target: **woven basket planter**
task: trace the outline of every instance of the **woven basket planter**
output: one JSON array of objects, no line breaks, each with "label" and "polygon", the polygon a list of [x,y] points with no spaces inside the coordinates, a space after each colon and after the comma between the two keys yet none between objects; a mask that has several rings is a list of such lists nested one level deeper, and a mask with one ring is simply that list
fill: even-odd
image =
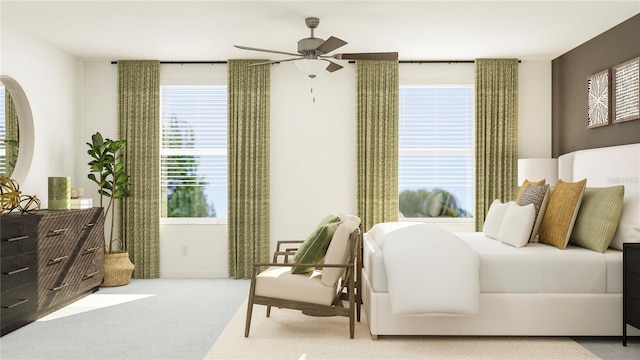
[{"label": "woven basket planter", "polygon": [[105,254],[104,265],[104,279],[101,285],[103,287],[110,287],[126,285],[130,282],[132,273],[134,269],[134,264],[130,261],[128,252],[120,252],[116,253]]}]

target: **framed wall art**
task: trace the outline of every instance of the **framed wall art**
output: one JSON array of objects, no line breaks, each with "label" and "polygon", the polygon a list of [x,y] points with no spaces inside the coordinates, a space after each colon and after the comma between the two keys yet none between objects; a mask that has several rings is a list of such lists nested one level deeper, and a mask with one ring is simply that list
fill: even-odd
[{"label": "framed wall art", "polygon": [[593,128],[608,125],[609,121],[609,71],[608,69],[587,77],[588,108],[587,125],[588,128]]},{"label": "framed wall art", "polygon": [[635,120],[640,118],[640,56],[613,67],[612,72],[612,91],[613,95],[612,106],[612,123],[618,123],[631,120]]}]

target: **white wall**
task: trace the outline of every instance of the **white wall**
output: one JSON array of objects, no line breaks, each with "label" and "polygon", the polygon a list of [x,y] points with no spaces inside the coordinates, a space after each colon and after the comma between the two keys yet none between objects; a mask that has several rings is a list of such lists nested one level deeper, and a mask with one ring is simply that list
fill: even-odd
[{"label": "white wall", "polygon": [[552,134],[552,103],[551,92],[552,86],[551,61],[545,60],[529,61],[523,60],[519,67],[519,112],[518,145],[519,158],[548,158],[552,156],[551,150]]},{"label": "white wall", "polygon": [[[2,24],[1,61],[2,66],[0,72],[13,78],[21,85],[29,101],[33,117],[33,156],[30,166],[25,170],[23,179],[19,179],[22,194],[35,195],[42,201],[42,208],[48,208],[47,178],[51,176],[68,176],[72,178],[72,186],[77,186],[76,168],[78,156],[76,146],[79,141],[77,126],[81,124],[79,103],[81,84],[81,63],[75,57],[4,23]],[[29,144],[24,131],[20,138],[21,143]]]},{"label": "white wall", "polygon": [[[355,137],[355,66],[350,64],[340,71],[311,80],[300,75],[296,67],[289,64],[272,66],[271,137],[271,240],[303,238],[319,218],[331,212],[354,213],[355,209],[356,146]],[[34,118],[35,142],[33,161],[21,186],[24,193],[38,195],[47,207],[47,176],[71,176],[73,185],[83,187],[86,195],[98,200],[95,185],[86,178],[88,157],[85,144],[96,130],[109,137],[116,137],[117,67],[107,62],[79,61],[73,57],[16,29],[2,25],[2,74],[11,76],[21,83],[30,101]],[[184,225],[162,224],[161,229],[161,277],[227,277],[227,225]],[[551,75],[550,61],[523,61],[520,67],[520,157],[547,157],[551,151],[550,89]],[[226,84],[226,65],[161,65],[162,83]],[[448,64],[435,65],[402,65],[400,75],[402,84],[419,83],[424,79],[440,79],[444,83],[456,77],[460,67],[452,73]],[[465,72],[473,71],[473,65],[467,65]]]}]

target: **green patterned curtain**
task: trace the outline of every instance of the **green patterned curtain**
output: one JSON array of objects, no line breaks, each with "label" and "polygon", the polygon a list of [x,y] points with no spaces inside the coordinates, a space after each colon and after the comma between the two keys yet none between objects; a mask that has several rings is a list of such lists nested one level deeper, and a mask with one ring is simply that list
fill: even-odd
[{"label": "green patterned curtain", "polygon": [[398,61],[356,61],[357,89],[357,213],[362,218],[363,228],[366,232],[377,223],[389,221],[397,221],[399,209],[398,198],[398,141],[399,111],[398,98],[399,94]]},{"label": "green patterned curtain", "polygon": [[[19,141],[19,136],[18,117],[14,103],[8,90],[5,90],[5,122],[6,140],[12,140]],[[12,173],[18,156],[18,147],[6,144],[6,172],[9,177]]]},{"label": "green patterned curtain", "polygon": [[250,278],[253,262],[265,262],[269,261],[270,240],[270,66],[247,66],[248,64],[265,60],[229,60],[228,65],[228,202],[228,239],[229,251],[228,256],[229,276],[233,278]]},{"label": "green patterned curtain", "polygon": [[130,177],[131,196],[122,200],[120,208],[122,239],[125,239],[126,247],[135,266],[133,278],[159,278],[159,147],[160,115],[159,97],[160,93],[159,70],[159,61],[118,61],[118,138],[128,140],[123,152],[125,167]]},{"label": "green patterned curtain", "polygon": [[475,84],[476,106],[476,179],[475,183],[476,195],[475,217],[476,231],[481,231],[490,204],[496,199],[503,201],[514,200],[517,186],[518,132],[518,59],[513,59],[476,59]]}]

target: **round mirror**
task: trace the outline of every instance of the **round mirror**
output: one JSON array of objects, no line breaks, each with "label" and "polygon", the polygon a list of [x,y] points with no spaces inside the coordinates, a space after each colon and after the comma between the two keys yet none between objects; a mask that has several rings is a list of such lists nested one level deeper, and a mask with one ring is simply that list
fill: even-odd
[{"label": "round mirror", "polygon": [[23,181],[30,165],[33,154],[33,120],[30,106],[24,90],[16,80],[8,76],[0,75],[0,81],[4,88],[2,92],[3,103],[0,107],[4,108],[0,117],[0,174],[5,175],[19,182]]}]

